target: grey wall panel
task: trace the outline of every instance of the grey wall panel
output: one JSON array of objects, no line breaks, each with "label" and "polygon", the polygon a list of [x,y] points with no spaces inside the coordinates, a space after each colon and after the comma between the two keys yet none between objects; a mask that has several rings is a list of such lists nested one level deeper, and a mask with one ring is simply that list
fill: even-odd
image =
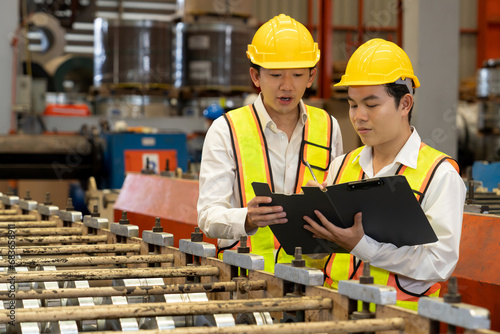
[{"label": "grey wall panel", "polygon": [[305,24],[307,21],[307,15],[308,1],[304,0],[253,0],[255,3],[254,10],[254,14],[259,22],[265,22],[273,17],[282,13],[289,15],[300,22]]},{"label": "grey wall panel", "polygon": [[460,5],[460,22],[461,28],[477,28],[477,0],[461,0]]},{"label": "grey wall panel", "polygon": [[[459,69],[458,55],[459,51],[459,3],[454,0],[429,1],[425,0],[414,0],[407,3],[404,15],[405,22],[403,43],[403,47],[410,58],[416,74],[421,84],[416,93],[415,98],[414,115],[412,122],[416,127],[423,141],[429,145],[452,156],[457,157],[456,109],[458,101],[459,79],[458,75]],[[442,45],[446,40],[446,46]]]},{"label": "grey wall panel", "polygon": [[[476,69],[477,41],[477,34],[462,34],[460,39],[459,64],[459,77],[461,80],[475,76]],[[460,27],[468,29],[477,29],[478,26],[477,21],[477,0],[461,0],[460,7]]]},{"label": "grey wall panel", "polygon": [[469,34],[465,34],[460,37],[459,65],[459,77],[461,80],[466,78],[475,77],[476,69],[476,61],[477,47],[476,49],[477,38],[475,35]]},{"label": "grey wall panel", "polygon": [[398,9],[396,0],[372,0],[370,1],[364,1],[364,23],[367,28],[375,29],[381,27],[396,27],[397,23],[397,13]]},{"label": "grey wall panel", "polygon": [[335,0],[333,4],[334,4],[333,9],[333,23],[336,25],[357,25],[358,8],[357,4],[359,3],[357,1],[347,0]]},{"label": "grey wall panel", "polygon": [[0,134],[7,134],[10,128],[11,120],[12,101],[11,97],[12,91],[12,77],[13,73],[16,69],[12,67],[12,58],[13,54],[12,49],[10,46],[10,38],[17,27],[18,10],[18,1],[2,1],[2,9],[3,13],[8,13],[8,15],[2,15],[2,20],[0,20],[0,33],[2,45],[0,48],[0,76],[2,79],[2,86],[0,90]]}]

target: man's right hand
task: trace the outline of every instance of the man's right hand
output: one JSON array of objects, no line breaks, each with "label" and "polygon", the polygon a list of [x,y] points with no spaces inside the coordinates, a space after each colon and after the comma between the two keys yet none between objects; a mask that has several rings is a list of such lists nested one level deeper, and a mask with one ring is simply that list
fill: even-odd
[{"label": "man's right hand", "polygon": [[248,202],[247,207],[248,210],[245,225],[245,230],[248,232],[253,230],[259,227],[264,227],[269,225],[278,224],[283,224],[287,222],[286,216],[286,212],[283,211],[283,207],[279,206],[258,206],[261,204],[269,203],[272,201],[272,197],[262,196],[255,196],[252,200]]}]

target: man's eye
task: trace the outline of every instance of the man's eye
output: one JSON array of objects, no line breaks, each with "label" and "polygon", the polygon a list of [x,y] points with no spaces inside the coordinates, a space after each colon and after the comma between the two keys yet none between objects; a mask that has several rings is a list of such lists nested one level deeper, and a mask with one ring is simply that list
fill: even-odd
[{"label": "man's eye", "polygon": [[373,108],[377,106],[376,104],[372,105],[367,105],[368,108]]}]

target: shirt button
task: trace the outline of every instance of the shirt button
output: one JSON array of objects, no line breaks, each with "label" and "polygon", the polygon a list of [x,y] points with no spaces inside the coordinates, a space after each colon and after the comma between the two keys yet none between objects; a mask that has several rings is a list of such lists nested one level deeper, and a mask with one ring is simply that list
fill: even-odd
[{"label": "shirt button", "polygon": [[285,136],[282,136],[281,139],[282,140],[284,141],[286,139]]}]

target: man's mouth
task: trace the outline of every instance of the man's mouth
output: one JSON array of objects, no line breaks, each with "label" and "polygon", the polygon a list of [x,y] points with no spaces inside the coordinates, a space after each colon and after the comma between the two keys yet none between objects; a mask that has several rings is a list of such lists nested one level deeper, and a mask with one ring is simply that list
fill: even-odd
[{"label": "man's mouth", "polygon": [[361,134],[364,134],[370,131],[372,129],[361,127],[359,128],[357,128],[357,132]]}]

